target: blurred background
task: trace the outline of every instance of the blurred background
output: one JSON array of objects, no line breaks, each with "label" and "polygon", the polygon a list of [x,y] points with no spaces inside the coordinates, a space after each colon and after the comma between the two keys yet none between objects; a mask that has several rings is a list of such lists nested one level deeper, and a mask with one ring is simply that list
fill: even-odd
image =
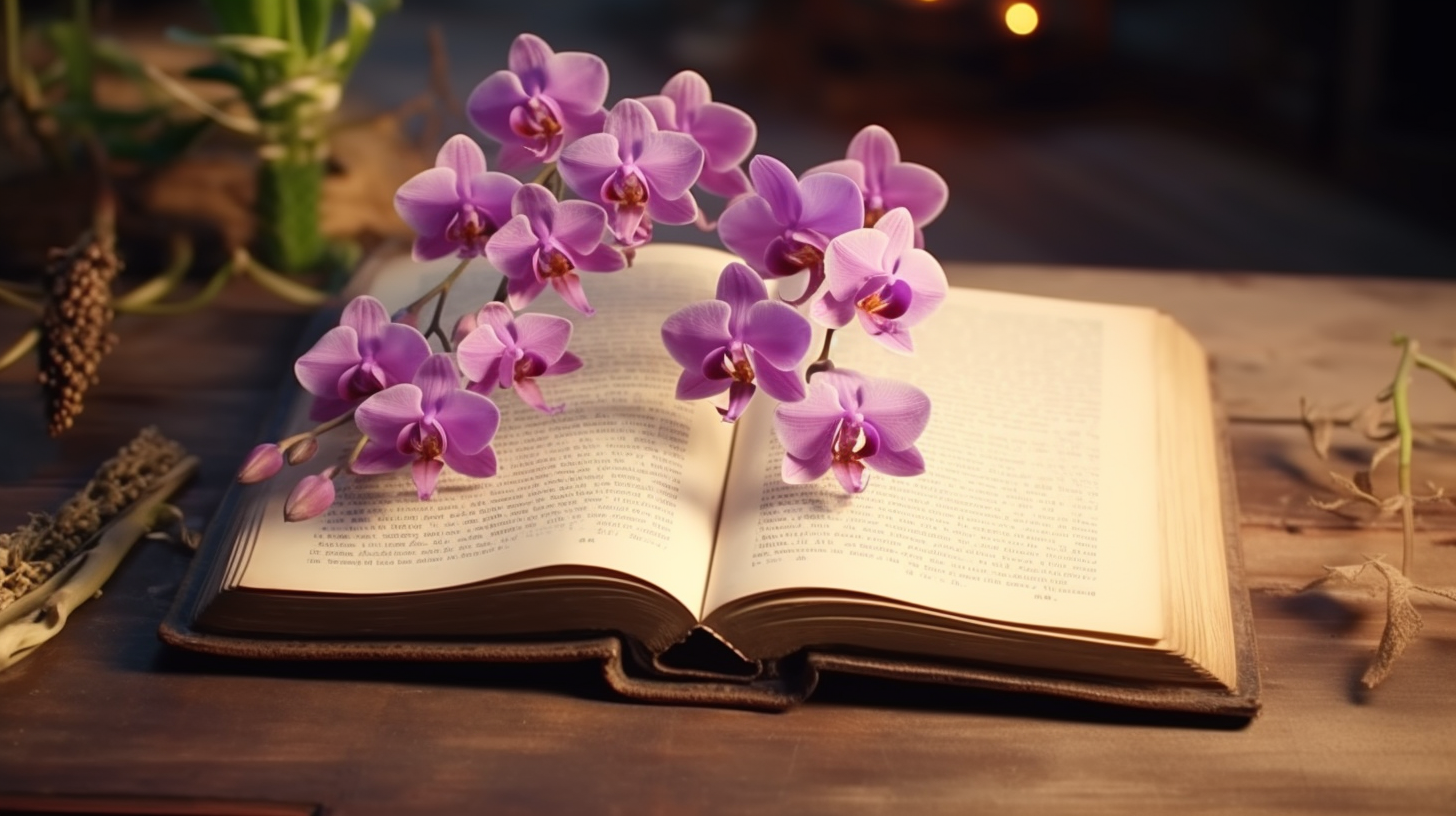
[{"label": "blurred background", "polygon": [[[867,123],[883,124],[897,137],[904,158],[938,169],[951,186],[951,205],[927,231],[928,248],[945,260],[1431,277],[1456,277],[1456,47],[1456,3],[1451,0],[832,0],[537,0],[502,2],[408,0],[387,16],[347,92],[349,111],[396,110],[430,87],[433,58],[458,102],[489,72],[504,67],[510,41],[521,31],[535,32],[559,51],[582,50],[602,55],[613,73],[608,101],[656,92],[676,70],[694,68],[708,78],[717,99],[747,110],[759,122],[759,147],[798,170],[842,156],[850,137]],[[97,22],[131,41],[159,40],[168,24],[210,27],[196,2],[110,3]],[[661,231],[668,240],[713,241],[689,227]],[[459,117],[436,125],[441,135],[471,128]]]}]

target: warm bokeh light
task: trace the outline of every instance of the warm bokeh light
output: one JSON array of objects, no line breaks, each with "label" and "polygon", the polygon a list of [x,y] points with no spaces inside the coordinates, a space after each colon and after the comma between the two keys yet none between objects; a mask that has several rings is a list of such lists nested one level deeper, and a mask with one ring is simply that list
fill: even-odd
[{"label": "warm bokeh light", "polygon": [[1028,35],[1035,31],[1039,23],[1039,14],[1031,4],[1023,2],[1017,2],[1007,7],[1004,17],[1005,24],[1012,33],[1022,36]]}]

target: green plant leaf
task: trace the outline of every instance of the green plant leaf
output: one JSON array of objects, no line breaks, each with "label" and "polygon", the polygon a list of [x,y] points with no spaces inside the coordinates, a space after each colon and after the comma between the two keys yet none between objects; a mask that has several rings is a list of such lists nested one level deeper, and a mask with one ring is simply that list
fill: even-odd
[{"label": "green plant leaf", "polygon": [[336,53],[335,49],[339,43],[330,49],[330,55],[335,57],[335,64],[341,80],[347,77],[366,49],[376,26],[376,15],[369,5],[358,0],[350,0],[347,4],[348,14],[347,29],[344,38],[340,41],[347,44],[341,53]]},{"label": "green plant leaf", "polygon": [[64,74],[67,98],[78,103],[87,103],[92,97],[94,72],[91,39],[80,25],[70,22],[56,22],[46,26],[45,31],[47,38],[60,56],[64,64]]},{"label": "green plant leaf", "polygon": [[324,50],[326,44],[331,15],[335,0],[295,0],[298,16],[300,42],[308,55],[312,56]]},{"label": "green plant leaf", "polygon": [[193,67],[184,74],[190,79],[224,83],[240,88],[244,87],[244,78],[237,67],[229,63],[215,63]]}]

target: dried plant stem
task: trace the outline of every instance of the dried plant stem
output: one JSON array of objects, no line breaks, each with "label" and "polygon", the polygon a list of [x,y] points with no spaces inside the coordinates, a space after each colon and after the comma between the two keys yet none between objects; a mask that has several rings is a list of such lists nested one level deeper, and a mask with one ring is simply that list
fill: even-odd
[{"label": "dried plant stem", "polygon": [[0,283],[0,302],[21,308],[39,315],[43,312],[43,308],[39,302],[35,301],[8,285]]},{"label": "dried plant stem", "polygon": [[311,429],[289,437],[280,441],[277,445],[285,451],[291,446],[310,437],[317,437],[353,420],[355,413],[355,409],[351,409],[340,416],[322,423]]},{"label": "dried plant stem", "polygon": [[1397,336],[1394,342],[1402,348],[1401,358],[1391,387],[1391,398],[1399,440],[1398,461],[1398,488],[1402,501],[1401,510],[1402,518],[1403,550],[1401,570],[1407,576],[1412,575],[1414,556],[1414,504],[1411,485],[1411,462],[1413,446],[1413,435],[1409,407],[1410,372],[1420,347],[1416,340],[1403,336]]},{"label": "dried plant stem", "polygon": [[437,298],[431,322],[423,332],[427,340],[432,333],[439,337],[445,352],[451,351],[451,344],[449,338],[440,325],[440,320],[447,297],[452,286],[473,259],[467,258],[461,261],[442,281],[408,306],[405,311],[417,315],[419,310],[433,298]]},{"label": "dried plant stem", "polygon": [[33,327],[25,333],[8,349],[0,357],[0,370],[7,368],[29,353],[39,341],[41,333],[39,327]]},{"label": "dried plant stem", "polygon": [[1416,366],[1430,371],[1442,377],[1452,386],[1456,388],[1456,369],[1450,366],[1424,354],[1416,353],[1413,358]]},{"label": "dried plant stem", "polygon": [[185,233],[177,233],[171,239],[171,260],[167,268],[156,276],[128,292],[114,301],[114,307],[119,311],[125,311],[136,307],[154,303],[172,292],[191,266],[193,259],[193,247],[191,239]]}]

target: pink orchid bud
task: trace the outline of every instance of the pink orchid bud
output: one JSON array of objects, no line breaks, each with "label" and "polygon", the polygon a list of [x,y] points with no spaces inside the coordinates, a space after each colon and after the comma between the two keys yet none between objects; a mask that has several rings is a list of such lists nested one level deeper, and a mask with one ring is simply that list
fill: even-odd
[{"label": "pink orchid bud", "polygon": [[457,345],[474,330],[479,326],[479,315],[475,312],[470,312],[461,316],[455,325],[452,334],[452,345]]},{"label": "pink orchid bud", "polygon": [[419,329],[419,317],[418,313],[407,309],[400,309],[391,315],[391,322],[408,326]]},{"label": "pink orchid bud", "polygon": [[284,463],[282,451],[277,444],[267,443],[257,446],[250,452],[237,476],[237,481],[242,484],[252,484],[266,480],[277,474],[281,469]]},{"label": "pink orchid bud", "polygon": [[286,501],[284,509],[285,520],[289,522],[303,521],[320,515],[330,507],[336,495],[332,479],[337,472],[337,468],[331,467],[319,474],[314,474],[304,477],[293,489]]},{"label": "pink orchid bud", "polygon": [[285,452],[288,465],[299,465],[312,459],[319,449],[319,444],[315,436],[308,436],[288,446]]}]

